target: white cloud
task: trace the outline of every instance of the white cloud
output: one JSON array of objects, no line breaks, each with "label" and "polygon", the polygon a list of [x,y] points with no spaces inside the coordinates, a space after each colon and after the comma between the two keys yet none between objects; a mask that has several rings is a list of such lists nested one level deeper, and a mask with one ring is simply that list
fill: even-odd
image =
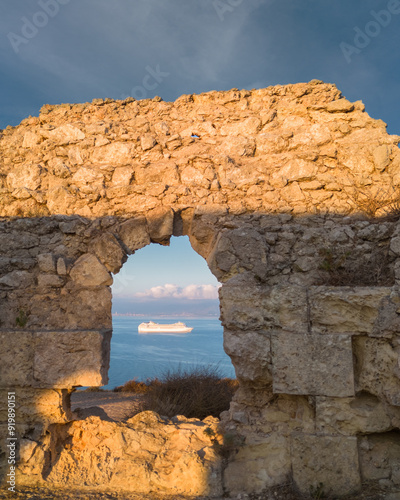
[{"label": "white cloud", "polygon": [[189,285],[185,287],[180,287],[174,284],[167,284],[153,287],[143,292],[139,292],[135,294],[135,297],[149,299],[162,299],[166,298],[195,300],[218,299],[218,290],[219,286],[209,285]]}]

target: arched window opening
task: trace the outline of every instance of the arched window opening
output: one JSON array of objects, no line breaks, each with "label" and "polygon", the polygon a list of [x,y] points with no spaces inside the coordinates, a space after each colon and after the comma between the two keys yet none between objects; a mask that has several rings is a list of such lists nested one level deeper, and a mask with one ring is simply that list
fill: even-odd
[{"label": "arched window opening", "polygon": [[[223,329],[219,319],[219,307],[218,290],[220,285],[208,268],[206,261],[191,248],[188,236],[172,237],[168,247],[152,244],[135,252],[114,277],[112,289],[113,334],[111,342],[109,381],[99,392],[92,388],[73,394],[72,405],[74,410],[79,407],[78,416],[83,418],[93,414],[114,420],[123,420],[144,409],[151,409],[171,417],[175,410],[174,394],[162,394],[166,383],[169,391],[180,391],[186,385],[199,407],[203,398],[209,398],[211,392],[218,403],[216,412],[225,410],[236,388],[234,367],[223,348]],[[193,329],[189,332],[182,332],[184,326],[172,327],[173,332],[153,332],[139,331],[139,325],[151,322],[161,325],[183,324]],[[200,418],[206,416],[208,409],[194,408],[189,407],[182,409],[176,405],[176,412]],[[153,406],[150,398],[157,399],[157,405]],[[153,396],[142,396],[150,391]],[[167,399],[167,403],[162,402],[163,397]]]}]

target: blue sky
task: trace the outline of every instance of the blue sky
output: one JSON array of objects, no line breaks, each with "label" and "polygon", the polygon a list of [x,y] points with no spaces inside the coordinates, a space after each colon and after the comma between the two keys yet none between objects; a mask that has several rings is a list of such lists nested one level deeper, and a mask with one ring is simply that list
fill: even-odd
[{"label": "blue sky", "polygon": [[[400,134],[399,94],[400,88],[400,0],[112,0],[15,0],[0,4],[0,128],[17,124],[25,117],[37,114],[44,103],[82,102],[107,97],[119,99],[131,95],[137,98],[160,96],[165,100],[174,100],[181,94],[234,88],[256,88],[319,79],[336,84],[349,100],[363,100],[369,115],[386,121],[389,133]],[[143,288],[134,293],[143,293],[155,286],[176,285],[182,292],[169,290],[170,294],[190,294],[189,285],[215,285],[215,280],[205,272],[193,274],[194,264],[189,269],[181,267],[169,277],[155,270],[156,255],[152,245],[143,251],[143,270],[147,261],[148,284],[137,278]],[[176,245],[182,255],[196,254],[182,241]],[[167,256],[168,248],[158,247]],[[130,261],[124,267],[124,272],[131,267]],[[138,270],[132,269],[133,275],[138,276]]]},{"label": "blue sky", "polygon": [[206,261],[191,248],[188,236],[172,237],[168,247],[152,244],[136,252],[130,256],[119,273],[114,276],[113,293],[113,311],[122,314],[128,313],[141,314],[165,314],[218,315],[218,290],[219,284],[208,268]]}]

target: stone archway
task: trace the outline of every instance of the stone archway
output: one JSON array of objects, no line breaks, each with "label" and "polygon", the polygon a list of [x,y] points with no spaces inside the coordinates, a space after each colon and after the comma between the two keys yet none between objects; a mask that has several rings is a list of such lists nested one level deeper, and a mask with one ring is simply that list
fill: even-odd
[{"label": "stone archway", "polygon": [[[110,273],[119,269],[128,253],[151,242],[166,243],[171,235],[188,235],[194,250],[204,257],[213,273],[223,283],[220,299],[226,351],[232,358],[241,386],[228,412],[222,416],[224,434],[233,436],[223,478],[215,444],[209,439],[206,455],[198,463],[198,495],[201,489],[213,494],[260,491],[293,478],[297,488],[306,493],[323,482],[325,491],[340,495],[360,490],[362,481],[381,477],[381,446],[390,446],[389,475],[391,489],[399,487],[396,432],[400,428],[399,372],[398,263],[400,252],[396,206],[400,161],[398,137],[387,135],[383,124],[368,117],[361,102],[349,103],[334,86],[316,82],[252,91],[234,91],[182,97],[174,103],[126,100],[122,102],[104,101],[65,107],[44,107],[39,118],[26,119],[18,128],[2,131],[1,212],[0,334],[5,348],[0,367],[2,398],[15,391],[19,413],[18,434],[22,450],[17,475],[20,484],[70,483],[56,471],[67,435],[78,453],[85,453],[81,443],[71,438],[73,428],[67,400],[75,385],[100,385],[105,382],[111,325]],[[110,460],[96,479],[99,488],[109,488],[120,474]],[[154,416],[134,423],[137,429],[162,425]],[[167,485],[149,480],[146,487],[166,491]],[[87,469],[84,476],[76,476],[74,485],[85,482],[94,470]],[[92,444],[98,440],[89,421],[87,431]],[[9,430],[3,418],[2,436]],[[388,210],[387,218],[373,218]],[[342,279],[331,285],[335,273]]]}]

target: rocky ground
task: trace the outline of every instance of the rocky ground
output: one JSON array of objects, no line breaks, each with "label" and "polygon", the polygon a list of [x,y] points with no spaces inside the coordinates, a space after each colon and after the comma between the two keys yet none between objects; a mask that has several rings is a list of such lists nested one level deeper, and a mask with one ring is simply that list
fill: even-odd
[{"label": "rocky ground", "polygon": [[[233,497],[222,497],[218,498],[204,497],[189,498],[180,495],[171,497],[171,496],[166,497],[155,494],[146,495],[124,494],[76,491],[62,491],[39,489],[34,488],[22,490],[10,496],[4,492],[0,492],[0,499],[12,498],[18,500],[226,500],[226,498],[231,498],[234,500],[309,500],[316,499],[335,500],[336,497],[316,494],[312,496],[305,496],[292,492],[292,488],[289,484],[274,488],[260,494],[240,494]],[[358,494],[341,498],[340,500],[400,500],[400,491],[397,493],[388,493],[373,486],[365,485],[365,492]]]},{"label": "rocky ground", "polygon": [[[0,499],[12,498],[18,500],[223,500],[230,498],[237,500],[309,500],[316,499],[335,500],[335,497],[319,492],[315,492],[311,495],[302,495],[294,492],[291,484],[287,484],[270,489],[259,494],[241,494],[231,497],[222,497],[218,498],[204,497],[189,498],[181,495],[172,496],[164,496],[154,493],[149,493],[146,497],[142,494],[86,491],[82,490],[64,490],[35,488],[21,489],[15,493],[10,494],[4,491],[0,491]],[[93,392],[79,391],[72,395],[71,402],[72,409],[78,418],[85,418],[93,414],[105,420],[124,421],[141,411],[141,396],[129,393],[106,391]],[[396,493],[388,493],[376,486],[365,484],[362,493],[341,498],[341,500],[400,500],[400,491]]]},{"label": "rocky ground", "polygon": [[142,396],[127,392],[100,391],[96,392],[78,391],[71,395],[71,408],[76,414],[79,419],[83,419],[90,415],[98,416],[104,420],[122,421],[126,420],[141,411]]}]

